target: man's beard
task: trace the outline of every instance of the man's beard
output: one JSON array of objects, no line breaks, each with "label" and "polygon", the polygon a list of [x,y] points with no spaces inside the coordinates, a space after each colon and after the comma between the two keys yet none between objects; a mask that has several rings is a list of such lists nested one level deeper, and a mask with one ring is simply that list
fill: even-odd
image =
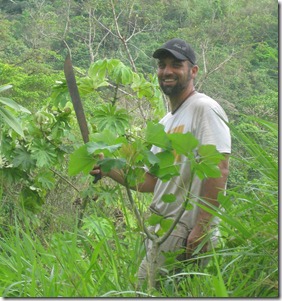
[{"label": "man's beard", "polygon": [[165,95],[170,96],[174,96],[178,95],[188,87],[191,80],[191,76],[189,73],[188,76],[187,80],[183,83],[181,83],[177,82],[176,85],[172,86],[167,86],[160,83],[160,86]]},{"label": "man's beard", "polygon": [[185,91],[186,85],[177,84],[174,86],[166,86],[161,84],[160,86],[165,95],[170,96],[176,95],[180,94],[184,89]]}]

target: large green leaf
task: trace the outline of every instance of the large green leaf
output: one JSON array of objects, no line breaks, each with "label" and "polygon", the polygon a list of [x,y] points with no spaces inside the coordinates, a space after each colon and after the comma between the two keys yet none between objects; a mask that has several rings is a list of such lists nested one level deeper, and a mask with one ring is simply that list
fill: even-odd
[{"label": "large green leaf", "polygon": [[158,123],[156,124],[152,122],[148,122],[147,126],[145,140],[150,144],[152,144],[159,147],[163,149],[171,149],[171,142],[168,138],[163,125]]},{"label": "large green leaf", "polygon": [[186,154],[194,150],[198,145],[198,140],[189,132],[188,132],[184,134],[180,133],[174,133],[168,134],[168,138],[171,142],[172,144],[172,148],[179,154]]},{"label": "large green leaf", "polygon": [[[111,155],[111,154],[123,145],[120,143],[113,145],[109,145],[103,142],[99,141],[97,142],[89,142],[78,149],[70,155],[70,159],[68,172],[70,176],[74,176],[80,172],[84,172],[86,175],[90,172],[99,159],[98,154],[103,152],[107,156]],[[121,166],[116,162],[112,161],[113,167],[118,168]],[[106,165],[105,161],[100,161],[105,163],[107,172],[110,164],[109,161]]]},{"label": "large green leaf", "polygon": [[195,172],[198,177],[202,180],[206,178],[218,178],[221,176],[221,172],[217,165],[207,164],[203,162],[200,163],[196,165],[195,166]]},{"label": "large green leaf", "polygon": [[120,134],[124,134],[126,129],[129,127],[129,118],[128,112],[124,109],[120,109],[115,106],[111,104],[104,104],[94,109],[93,114],[94,115],[93,122],[97,127],[99,131],[103,131],[107,129],[113,132],[114,133]]},{"label": "large green leaf", "polygon": [[2,117],[5,123],[7,124],[16,132],[21,136],[24,137],[24,134],[21,126],[17,119],[8,111],[5,109],[1,107],[0,108],[0,114]]},{"label": "large green leaf", "polygon": [[56,163],[57,154],[56,154],[54,146],[53,146],[49,143],[43,140],[35,140],[35,141],[30,148],[31,154],[31,158],[35,159],[36,161],[36,165],[41,168],[42,167],[47,167],[51,166]]},{"label": "large green leaf", "polygon": [[101,167],[102,171],[107,172],[108,172],[113,169],[122,169],[126,164],[126,160],[122,158],[120,159],[110,158],[106,158],[102,160],[99,160],[99,164]]},{"label": "large green leaf", "polygon": [[88,146],[85,144],[78,149],[70,155],[70,160],[68,168],[68,172],[70,176],[72,176],[76,175],[81,172],[83,172],[87,174],[91,171],[93,167],[96,163],[98,159],[99,158],[94,158],[92,154],[89,154],[88,150],[87,149]]},{"label": "large green leaf", "polygon": [[91,154],[98,154],[98,153],[107,151],[110,153],[112,153],[121,147],[122,145],[121,143],[113,145],[109,145],[103,142],[88,142],[87,145],[87,151]]},{"label": "large green leaf", "polygon": [[157,153],[156,156],[157,156],[159,160],[159,164],[155,164],[150,170],[151,173],[156,176],[160,179],[165,182],[174,177],[179,175],[179,165],[175,165],[174,162],[175,161],[175,157],[172,152],[168,151],[162,151],[164,152]]},{"label": "large green leaf", "polygon": [[17,111],[19,111],[30,114],[32,113],[27,109],[17,103],[11,99],[3,97],[0,97],[0,102],[5,105],[8,106],[13,109]]},{"label": "large green leaf", "polygon": [[224,155],[218,152],[215,146],[213,145],[201,145],[198,150],[198,153],[200,157],[197,161],[193,166],[194,169],[196,174],[200,179],[209,178],[217,178],[221,176],[221,172],[218,166],[219,163],[224,159]]},{"label": "large green leaf", "polygon": [[206,163],[207,164],[216,164],[216,165],[221,162],[224,158],[224,155],[217,151],[216,146],[214,145],[201,145],[198,150],[198,154],[200,155],[201,159],[201,161]]},{"label": "large green leaf", "polygon": [[88,74],[91,79],[95,79],[99,78],[103,80],[105,78],[107,70],[108,64],[108,60],[106,59],[104,60],[99,60],[92,64],[91,65],[88,71]]},{"label": "large green leaf", "polygon": [[[132,83],[133,77],[133,73],[130,67],[125,66],[121,61],[116,62],[116,60],[111,60],[113,61],[108,61],[108,70],[110,71],[110,75],[113,80],[118,84],[120,84],[127,85]],[[114,68],[111,68],[111,65],[114,64]]]},{"label": "large green leaf", "polygon": [[154,165],[159,163],[159,159],[154,153],[149,150],[146,150],[142,152],[144,156],[144,159],[145,163],[149,164]]},{"label": "large green leaf", "polygon": [[30,169],[31,167],[35,166],[35,160],[31,157],[31,153],[29,151],[22,147],[18,147],[15,151],[14,157],[12,162],[14,167],[19,167],[24,170],[26,171]]},{"label": "large green leaf", "polygon": [[49,170],[43,170],[45,171],[37,175],[37,179],[36,179],[39,184],[45,189],[49,189],[50,190],[54,188],[55,186],[55,178],[53,174],[54,173]]}]

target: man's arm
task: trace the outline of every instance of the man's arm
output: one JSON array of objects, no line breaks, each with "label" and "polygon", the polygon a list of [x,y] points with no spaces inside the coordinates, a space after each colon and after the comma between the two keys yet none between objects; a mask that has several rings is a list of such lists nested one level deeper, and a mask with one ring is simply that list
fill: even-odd
[{"label": "man's arm", "polygon": [[[225,189],[226,184],[229,171],[229,156],[225,154],[225,159],[219,163],[219,168],[221,172],[221,177],[217,178],[210,178],[206,179],[203,183],[200,197],[207,203],[217,207],[219,206],[217,199],[219,192]],[[190,233],[187,240],[187,258],[191,257],[192,254],[196,248],[201,242],[210,229],[210,222],[213,217],[213,215],[200,207],[199,210],[195,226]],[[203,251],[207,251],[207,243],[202,249]],[[208,205],[203,202],[205,205]]]},{"label": "man's arm", "polygon": [[[93,170],[89,173],[93,176],[98,175],[96,174],[101,174],[102,177],[108,177],[112,179],[118,183],[124,186],[125,186],[125,178],[123,170],[119,169],[112,169],[109,173],[105,173],[101,171],[100,166],[96,165],[98,166],[94,166]],[[153,192],[157,181],[156,177],[147,172],[145,172],[145,179],[143,183],[139,183],[136,187],[131,187],[131,189],[141,192]],[[105,155],[101,154],[100,155],[100,159],[103,159]]]}]

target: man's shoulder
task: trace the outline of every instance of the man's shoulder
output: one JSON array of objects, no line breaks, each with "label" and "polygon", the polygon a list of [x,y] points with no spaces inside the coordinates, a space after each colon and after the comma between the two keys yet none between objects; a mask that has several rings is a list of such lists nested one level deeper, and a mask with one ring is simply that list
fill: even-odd
[{"label": "man's shoulder", "polygon": [[228,120],[227,116],[224,110],[220,104],[217,101],[203,93],[197,93],[197,98],[195,98],[193,102],[192,107],[190,107],[195,115],[195,116],[199,116],[201,119],[203,115],[208,116],[212,116],[219,115],[226,120]]},{"label": "man's shoulder", "polygon": [[196,107],[215,107],[220,106],[218,102],[211,97],[203,93],[197,93],[195,96],[194,102],[193,102]]}]

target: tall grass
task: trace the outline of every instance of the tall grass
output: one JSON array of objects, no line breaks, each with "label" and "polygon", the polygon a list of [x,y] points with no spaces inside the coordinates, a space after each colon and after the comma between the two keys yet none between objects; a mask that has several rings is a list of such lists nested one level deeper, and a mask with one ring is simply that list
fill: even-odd
[{"label": "tall grass", "polygon": [[87,297],[102,296],[110,292],[123,291],[129,291],[131,295],[135,293],[135,282],[136,262],[137,258],[133,256],[140,247],[140,239],[135,235],[135,240],[125,241],[121,240],[112,222],[104,216],[104,219],[110,227],[110,236],[106,234],[102,224],[96,224],[86,230],[78,231],[76,225],[72,232],[56,233],[43,240],[27,227],[27,231],[21,228],[17,220],[14,227],[1,231],[0,248],[0,294],[4,297]]},{"label": "tall grass", "polygon": [[[73,228],[68,231],[43,234],[38,235],[31,219],[19,213],[13,224],[0,228],[0,296],[8,297],[148,297],[148,291],[136,292],[136,273],[144,252],[142,248],[142,238],[132,220],[132,216],[124,206],[123,210],[124,224],[118,228],[107,213],[100,210],[85,218],[83,228],[78,230],[75,221]],[[219,247],[201,256],[211,258],[210,264],[203,270],[194,265],[186,265],[181,273],[162,279],[159,290],[153,293],[154,297],[240,297],[278,297],[278,171],[276,154],[268,152],[249,135],[233,127],[232,132],[247,154],[246,158],[234,155],[231,161],[239,160],[255,170],[255,177],[228,191],[226,196],[220,196],[221,209],[210,209],[214,215],[220,216],[222,220],[221,227],[222,238]],[[259,123],[275,136],[277,128],[273,124],[263,122]]]}]

